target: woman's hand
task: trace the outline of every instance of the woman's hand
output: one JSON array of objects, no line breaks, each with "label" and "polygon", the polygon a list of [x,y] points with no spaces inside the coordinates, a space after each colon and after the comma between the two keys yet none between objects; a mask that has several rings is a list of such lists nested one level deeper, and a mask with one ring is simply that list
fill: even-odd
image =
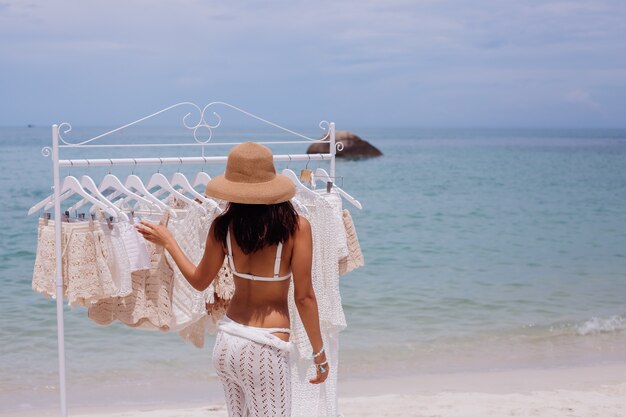
[{"label": "woman's hand", "polygon": [[309,380],[310,383],[315,384],[319,384],[325,382],[329,374],[330,370],[329,366],[326,359],[325,355],[326,354],[322,355],[323,359],[319,358],[315,358],[321,360],[316,360],[315,366],[316,368],[316,375],[313,379]]},{"label": "woman's hand", "polygon": [[170,231],[164,225],[156,224],[152,224],[145,221],[141,221],[140,224],[136,225],[136,230],[142,234],[145,239],[157,245],[162,246],[166,248],[171,247],[175,240]]}]

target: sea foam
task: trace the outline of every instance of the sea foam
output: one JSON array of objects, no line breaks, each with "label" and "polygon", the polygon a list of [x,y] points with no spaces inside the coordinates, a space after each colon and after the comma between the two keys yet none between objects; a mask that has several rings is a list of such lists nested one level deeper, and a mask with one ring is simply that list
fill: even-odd
[{"label": "sea foam", "polygon": [[600,333],[608,333],[626,330],[626,320],[623,316],[616,315],[606,318],[594,317],[576,326],[576,333],[583,336],[586,335],[592,335]]}]

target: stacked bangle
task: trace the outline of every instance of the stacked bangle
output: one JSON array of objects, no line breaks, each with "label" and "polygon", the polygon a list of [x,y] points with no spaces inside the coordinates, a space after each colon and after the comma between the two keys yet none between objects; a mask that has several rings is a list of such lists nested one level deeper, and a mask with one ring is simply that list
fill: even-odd
[{"label": "stacked bangle", "polygon": [[327,372],[327,368],[324,366],[328,364],[328,361],[325,361],[319,364],[315,364],[318,368],[319,366],[320,373],[324,373]]},{"label": "stacked bangle", "polygon": [[318,357],[325,352],[325,348],[324,345],[323,345],[319,352],[315,353],[312,355],[312,359],[314,359]]}]

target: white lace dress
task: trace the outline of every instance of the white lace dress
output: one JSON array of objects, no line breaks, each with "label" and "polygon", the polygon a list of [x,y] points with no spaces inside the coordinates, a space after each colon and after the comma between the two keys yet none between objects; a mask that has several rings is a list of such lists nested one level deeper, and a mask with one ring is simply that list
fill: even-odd
[{"label": "white lace dress", "polygon": [[308,211],[308,213],[299,212],[311,222],[313,237],[313,254],[312,275],[313,285],[318,303],[320,325],[328,362],[330,366],[330,374],[324,384],[310,384],[308,380],[315,376],[316,371],[311,358],[312,353],[311,345],[297,310],[294,299],[293,285],[290,286],[289,305],[291,328],[290,340],[293,344],[293,353],[291,359],[292,417],[336,417],[338,413],[337,380],[338,362],[338,333],[346,327],[339,289],[338,258],[338,250],[340,243],[336,229],[335,210],[326,199],[318,195],[312,195],[299,191],[295,197]]}]

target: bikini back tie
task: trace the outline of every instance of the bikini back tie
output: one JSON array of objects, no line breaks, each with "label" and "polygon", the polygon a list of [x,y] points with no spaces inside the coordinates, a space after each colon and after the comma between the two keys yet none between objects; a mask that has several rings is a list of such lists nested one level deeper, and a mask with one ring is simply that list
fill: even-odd
[{"label": "bikini back tie", "polygon": [[281,258],[283,244],[284,243],[280,242],[277,247],[276,256],[274,266],[274,273],[273,277],[266,277],[258,276],[251,274],[237,272],[234,263],[232,251],[232,247],[230,233],[230,227],[227,231],[227,236],[226,240],[228,252],[228,256],[229,264],[233,274],[241,278],[259,281],[282,281],[291,278],[291,273],[284,276],[279,276],[279,272],[280,268]]}]

